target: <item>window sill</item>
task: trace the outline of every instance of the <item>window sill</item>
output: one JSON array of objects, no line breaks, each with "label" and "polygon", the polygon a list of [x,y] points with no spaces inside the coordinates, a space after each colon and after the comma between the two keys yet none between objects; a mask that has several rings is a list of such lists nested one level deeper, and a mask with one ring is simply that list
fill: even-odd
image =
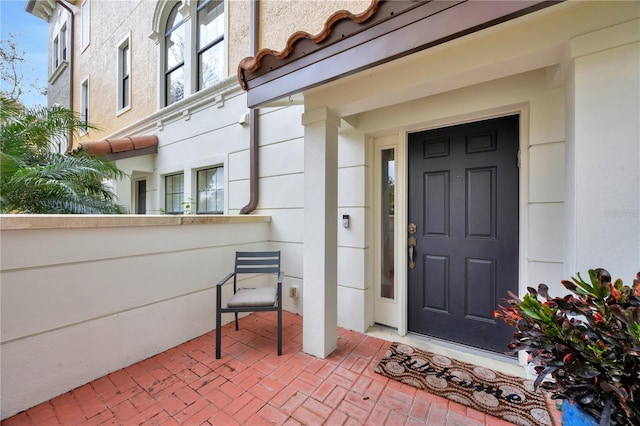
[{"label": "window sill", "polygon": [[49,78],[48,81],[50,84],[54,84],[55,82],[69,65],[69,63],[67,60],[63,60],[53,72]]},{"label": "window sill", "polygon": [[119,116],[131,110],[131,106],[129,104],[128,106],[120,109],[117,109],[116,114],[116,116]]}]

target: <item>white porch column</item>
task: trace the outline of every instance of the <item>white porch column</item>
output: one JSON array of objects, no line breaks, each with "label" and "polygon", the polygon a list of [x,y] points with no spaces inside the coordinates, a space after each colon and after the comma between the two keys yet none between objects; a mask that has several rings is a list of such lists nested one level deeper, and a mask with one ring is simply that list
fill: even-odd
[{"label": "white porch column", "polygon": [[569,121],[567,139],[567,257],[564,270],[567,276],[580,272],[585,277],[587,269],[604,267],[612,274],[612,278],[622,278],[624,282],[630,284],[640,264],[640,144],[640,46],[637,29],[640,22],[636,20],[573,38],[570,45],[573,61],[568,78],[567,116]]},{"label": "white porch column", "polygon": [[304,284],[303,311],[303,351],[323,359],[336,349],[337,345],[337,182],[338,136],[339,118],[325,108],[303,113],[302,122],[305,128],[304,135],[304,187],[305,191],[304,212],[303,278]]}]

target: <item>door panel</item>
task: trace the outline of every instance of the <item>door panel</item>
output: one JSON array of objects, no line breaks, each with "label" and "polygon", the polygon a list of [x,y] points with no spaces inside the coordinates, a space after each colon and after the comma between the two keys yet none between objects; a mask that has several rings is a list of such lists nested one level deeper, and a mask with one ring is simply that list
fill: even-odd
[{"label": "door panel", "polygon": [[441,256],[425,254],[424,259],[425,271],[429,278],[424,289],[424,293],[423,308],[444,312],[448,312],[449,303],[448,299],[449,291],[449,258],[445,256]]},{"label": "door panel", "polygon": [[409,223],[417,224],[417,244],[414,250],[415,267],[408,270],[408,329],[412,331],[503,353],[512,333],[510,327],[493,319],[493,312],[509,290],[517,293],[518,281],[518,176],[517,160],[519,125],[519,116],[511,116],[416,133],[409,135],[408,159],[409,169]]},{"label": "door panel", "polygon": [[424,210],[425,211],[423,228],[426,235],[433,236],[449,236],[449,172],[443,172],[425,173],[425,182],[424,186],[425,190],[423,197],[425,201]]}]

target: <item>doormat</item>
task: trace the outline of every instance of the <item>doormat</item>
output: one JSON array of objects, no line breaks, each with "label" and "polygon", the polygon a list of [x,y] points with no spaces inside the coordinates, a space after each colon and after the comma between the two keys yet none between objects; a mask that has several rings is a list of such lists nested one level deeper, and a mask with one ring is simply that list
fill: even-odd
[{"label": "doormat", "polygon": [[458,361],[445,356],[423,351],[410,346],[394,342],[379,363],[375,370],[379,374],[417,388],[467,406],[489,415],[522,426],[548,426],[552,424],[544,397],[541,392],[533,392],[533,381],[496,372],[489,369]]}]

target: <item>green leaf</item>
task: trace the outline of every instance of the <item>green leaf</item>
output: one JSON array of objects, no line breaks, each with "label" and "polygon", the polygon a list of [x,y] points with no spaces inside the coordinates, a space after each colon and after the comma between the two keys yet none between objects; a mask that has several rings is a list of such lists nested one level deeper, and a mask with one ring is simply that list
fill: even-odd
[{"label": "green leaf", "polygon": [[86,126],[74,112],[60,107],[37,107],[27,108],[17,105],[12,101],[0,96],[0,211],[4,213],[66,213],[89,214],[126,213],[126,209],[119,204],[116,196],[105,182],[119,180],[126,176],[123,172],[117,169],[114,164],[96,157],[89,156],[81,152],[73,156],[65,155],[52,151],[52,143]]}]

